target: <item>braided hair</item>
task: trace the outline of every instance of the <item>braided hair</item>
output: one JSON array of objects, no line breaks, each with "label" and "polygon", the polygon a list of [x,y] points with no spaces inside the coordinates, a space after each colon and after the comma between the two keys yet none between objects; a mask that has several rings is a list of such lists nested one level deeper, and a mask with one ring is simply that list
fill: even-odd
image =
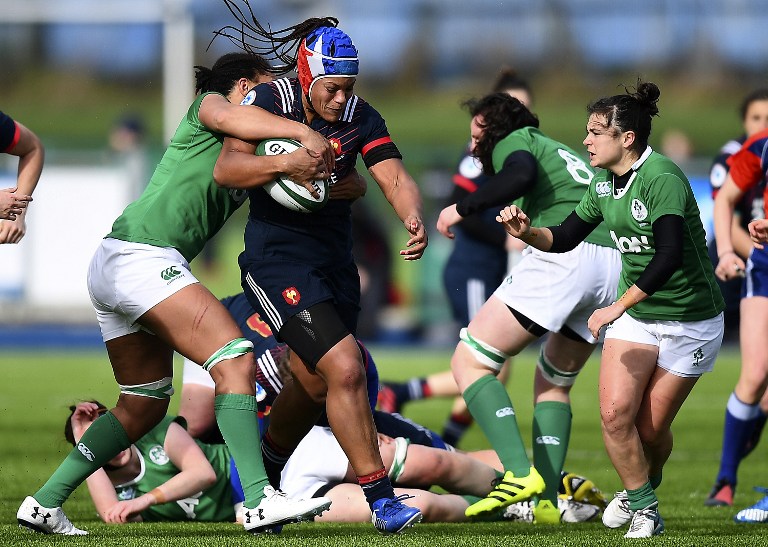
[{"label": "braided hair", "polygon": [[213,40],[220,36],[228,39],[234,44],[246,52],[280,62],[272,68],[275,73],[282,74],[296,69],[298,54],[298,46],[310,33],[322,27],[338,27],[338,19],[331,17],[310,18],[298,24],[282,29],[273,31],[269,25],[265,28],[256,18],[248,0],[222,0],[236,20],[238,24],[225,26],[214,32]]}]

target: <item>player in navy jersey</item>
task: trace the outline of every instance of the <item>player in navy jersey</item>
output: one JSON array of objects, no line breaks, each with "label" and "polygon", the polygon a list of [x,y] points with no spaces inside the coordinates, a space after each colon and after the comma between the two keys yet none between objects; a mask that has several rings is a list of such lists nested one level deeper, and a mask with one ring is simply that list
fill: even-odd
[{"label": "player in navy jersey", "polygon": [[44,158],[44,148],[40,140],[35,133],[0,110],[0,152],[5,153],[19,157],[17,183],[14,188],[0,189],[0,243],[18,243],[26,233],[26,225],[25,221],[29,203],[32,199],[32,194],[39,180],[43,168]]},{"label": "player in navy jersey", "polygon": [[[245,249],[239,258],[245,295],[279,339],[292,349],[292,371],[296,380],[285,387],[276,400],[262,446],[273,483],[290,455],[324,410],[332,429],[356,473],[372,511],[372,521],[381,532],[399,532],[421,519],[420,512],[401,503],[395,496],[378,451],[375,427],[365,389],[365,369],[355,337],[360,297],[359,278],[352,254],[350,200],[334,200],[314,214],[293,213],[275,202],[253,182],[255,143],[226,139],[213,174],[223,186],[249,188],[250,212],[245,232]],[[409,233],[405,248],[399,252],[407,261],[421,258],[427,243],[418,188],[410,176],[379,112],[353,93],[359,64],[356,48],[349,36],[337,28],[336,18],[315,18],[279,31],[269,32],[257,21],[245,0],[250,20],[239,7],[231,10],[240,24],[218,31],[223,35],[238,39],[246,51],[271,55],[285,62],[281,69],[298,71],[298,78],[285,78],[254,88],[244,101],[286,118],[303,122],[329,139],[336,150],[335,166],[328,166],[327,175],[333,184],[353,171],[358,153]]]},{"label": "player in navy jersey", "polygon": [[[768,329],[768,249],[753,247],[740,239],[744,234],[733,229],[735,208],[745,195],[752,195],[757,189],[764,201],[768,190],[765,177],[768,172],[768,129],[756,133],[746,140],[742,148],[728,159],[730,170],[716,198],[713,212],[719,261],[715,272],[722,281],[743,278],[740,307],[741,315],[740,329],[741,369],[739,379],[727,402],[720,465],[715,484],[705,504],[711,506],[732,505],[737,482],[737,471],[742,460],[756,446],[766,421],[765,405],[768,380],[768,344],[765,334]],[[749,257],[744,260],[742,253]]]},{"label": "player in navy jersey", "polygon": [[[443,269],[443,282],[455,322],[462,327],[468,324],[480,308],[501,283],[508,270],[509,250],[521,251],[524,245],[514,238],[508,238],[506,233],[496,221],[497,208],[492,208],[473,215],[469,215],[455,226],[455,237],[452,250]],[[415,377],[403,383],[385,382],[379,395],[379,407],[388,412],[400,412],[402,405],[410,401],[433,397],[456,396],[441,436],[450,444],[456,446],[473,421],[450,370],[425,377]],[[446,206],[454,204],[484,185],[491,178],[483,173],[479,160],[473,156],[467,146],[452,178],[453,190]],[[500,71],[492,88],[493,92],[504,92],[519,100],[529,109],[532,103],[532,93],[529,84],[510,68],[504,67]],[[500,382],[506,383],[509,375],[509,364],[503,367],[498,377]]]},{"label": "player in navy jersey", "polygon": [[[725,181],[729,171],[728,158],[739,150],[747,138],[768,127],[768,88],[761,88],[753,91],[744,98],[739,109],[744,133],[738,138],[732,139],[724,144],[715,158],[710,170],[710,183],[713,200]],[[748,223],[753,219],[763,217],[763,201],[761,189],[756,187],[745,193],[743,197],[735,204],[732,231],[736,253],[746,260],[751,252],[751,244],[747,230]],[[739,310],[741,295],[742,277],[727,281],[717,280],[726,302],[725,318],[727,339],[730,334],[738,336]],[[715,241],[713,237],[708,246],[713,265],[717,267],[718,259]]]}]

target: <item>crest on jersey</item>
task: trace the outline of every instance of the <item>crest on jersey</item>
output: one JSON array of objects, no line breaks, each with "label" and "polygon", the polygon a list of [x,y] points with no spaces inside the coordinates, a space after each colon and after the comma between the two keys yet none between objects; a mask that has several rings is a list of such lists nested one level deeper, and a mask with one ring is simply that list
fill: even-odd
[{"label": "crest on jersey", "polygon": [[341,143],[339,139],[334,137],[335,138],[330,138],[329,141],[333,149],[336,156],[339,157],[343,154],[342,147]]},{"label": "crest on jersey", "polygon": [[636,198],[633,198],[631,205],[631,210],[633,218],[639,222],[645,220],[648,216],[648,210],[642,202]]},{"label": "crest on jersey", "polygon": [[158,465],[163,465],[167,464],[170,460],[162,446],[158,445],[155,445],[150,448],[149,453],[149,457],[151,461]]},{"label": "crest on jersey", "polygon": [[334,27],[321,27],[311,32],[300,44],[297,57],[297,73],[304,94],[309,96],[312,86],[317,79],[324,77],[356,77],[358,73],[359,63],[357,50],[349,36],[341,30]]},{"label": "crest on jersey", "polygon": [[282,295],[284,299],[288,304],[293,305],[297,305],[302,297],[299,292],[294,286],[286,288],[283,292],[282,290]]}]

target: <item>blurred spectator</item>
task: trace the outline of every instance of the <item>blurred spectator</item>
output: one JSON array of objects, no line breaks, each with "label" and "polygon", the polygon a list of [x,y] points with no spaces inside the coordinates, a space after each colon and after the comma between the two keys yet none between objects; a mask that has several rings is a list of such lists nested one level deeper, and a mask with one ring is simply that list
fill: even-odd
[{"label": "blurred spectator", "polygon": [[690,161],[693,155],[693,145],[688,135],[681,130],[677,129],[669,129],[661,136],[661,153],[677,164],[685,164]]},{"label": "blurred spectator", "polygon": [[109,148],[118,155],[119,161],[131,183],[131,200],[136,199],[144,189],[148,176],[148,169],[147,152],[145,144],[146,132],[144,122],[138,114],[129,113],[121,117],[113,124],[108,137]]}]

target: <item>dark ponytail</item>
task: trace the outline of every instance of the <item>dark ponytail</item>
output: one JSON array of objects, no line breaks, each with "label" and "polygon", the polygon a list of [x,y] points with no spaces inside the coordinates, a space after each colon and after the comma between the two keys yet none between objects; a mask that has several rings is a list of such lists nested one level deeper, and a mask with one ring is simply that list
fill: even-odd
[{"label": "dark ponytail", "polygon": [[639,155],[646,149],[651,131],[652,117],[659,114],[657,103],[660,96],[660,89],[653,82],[643,82],[638,79],[634,92],[624,85],[625,93],[599,99],[588,105],[587,110],[589,115],[596,114],[605,116],[607,128],[613,128],[618,132],[634,131],[635,139],[631,149]]},{"label": "dark ponytail", "polygon": [[514,131],[526,127],[539,127],[539,119],[532,113],[517,99],[512,97],[506,93],[492,93],[480,99],[472,99],[464,103],[464,107],[468,110],[472,117],[481,115],[484,121],[482,138],[476,143],[473,155],[479,159],[483,167],[483,172],[488,175],[494,174],[492,159],[493,150],[500,141]]}]

